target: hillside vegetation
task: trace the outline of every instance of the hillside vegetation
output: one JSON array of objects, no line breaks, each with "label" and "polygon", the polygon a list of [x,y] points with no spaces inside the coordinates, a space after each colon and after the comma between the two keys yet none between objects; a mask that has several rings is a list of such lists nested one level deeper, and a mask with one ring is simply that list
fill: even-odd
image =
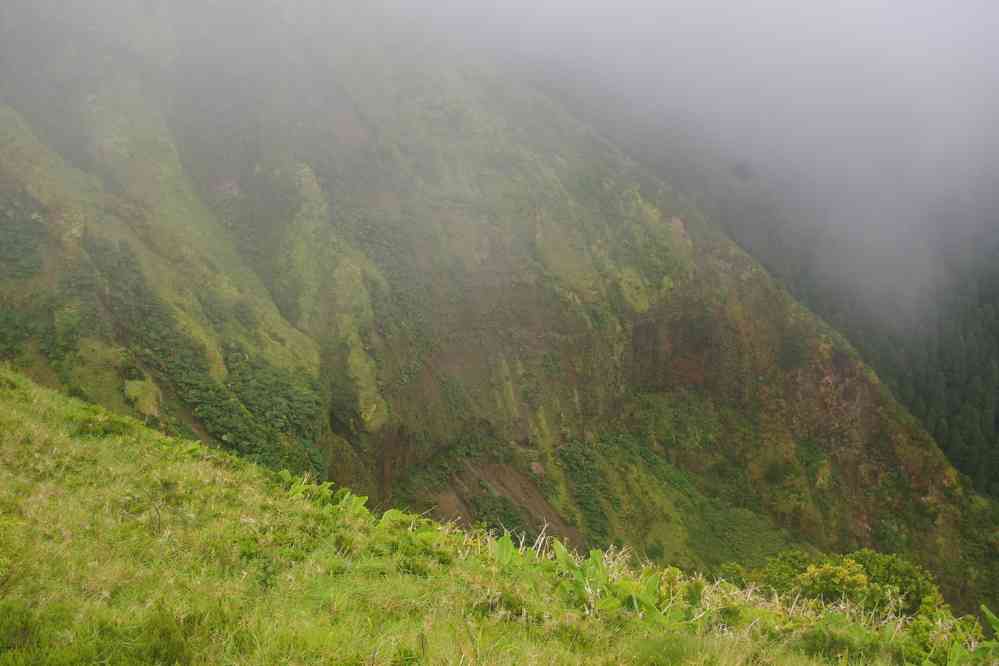
[{"label": "hillside vegetation", "polygon": [[42,388],[7,370],[0,373],[0,664],[444,664],[750,664],[893,663],[974,664],[999,663],[999,644],[984,641],[974,619],[954,620],[925,574],[892,558],[863,553],[814,564],[795,574],[799,554],[787,553],[759,573],[759,584],[738,586],[639,563],[627,549],[577,556],[558,541],[541,538],[532,543],[439,523],[397,510],[371,514],[361,496],[265,469],[199,443],[163,436],[134,421]]},{"label": "hillside vegetation", "polygon": [[[927,257],[917,259],[923,272],[906,265],[886,269],[880,262],[888,262],[875,251],[868,256],[854,249],[864,243],[845,232],[825,229],[819,224],[800,221],[761,180],[740,178],[721,168],[701,181],[708,210],[744,248],[765,264],[796,296],[847,336],[906,407],[918,418],[958,470],[965,474],[979,492],[999,497],[999,315],[999,233],[994,225],[996,210],[966,210],[952,204],[934,212],[935,225],[924,231]],[[891,275],[893,270],[921,277],[910,285],[869,279],[881,273]],[[836,265],[851,267],[842,274],[828,267],[841,257],[852,257]],[[954,230],[972,226],[974,220],[982,229],[960,232]]]},{"label": "hillside vegetation", "polygon": [[947,599],[963,612],[999,602],[999,507],[974,493],[923,429],[839,334],[809,312],[695,206],[557,103],[479,52],[462,50],[364,4],[297,2],[107,2],[94,6],[41,0],[3,3],[0,18],[0,357],[41,384],[133,417],[170,435],[211,442],[269,468],[336,482],[372,497],[372,503],[537,534],[543,529],[576,548],[628,546],[645,558],[711,574],[732,560],[752,571],[789,546],[816,555],[870,549],[904,555],[934,573]]},{"label": "hillside vegetation", "polygon": [[921,230],[911,230],[903,245],[891,248],[865,237],[864,226],[822,223],[824,213],[799,201],[793,186],[745,162],[737,162],[685,135],[683,130],[643,108],[628,108],[626,101],[602,99],[591,90],[573,90],[552,73],[543,84],[558,97],[588,109],[595,126],[607,129],[630,154],[698,200],[698,206],[808,307],[846,336],[889,387],[895,397],[917,417],[957,468],[979,492],[999,498],[999,274],[999,233],[996,204],[973,179],[964,196],[927,203]]}]

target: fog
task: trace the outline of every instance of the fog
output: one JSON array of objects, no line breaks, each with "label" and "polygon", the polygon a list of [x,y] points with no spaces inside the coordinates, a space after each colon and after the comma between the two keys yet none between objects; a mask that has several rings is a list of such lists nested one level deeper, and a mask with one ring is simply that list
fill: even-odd
[{"label": "fog", "polygon": [[[693,118],[702,131],[731,150],[780,168],[796,169],[843,186],[865,200],[887,181],[910,192],[926,189],[942,178],[951,186],[978,178],[995,148],[994,113],[999,102],[999,47],[992,46],[999,23],[999,9],[986,2],[945,2],[936,0],[870,1],[694,2],[590,2],[549,2],[533,10],[528,2],[515,2],[477,14],[466,1],[454,26],[466,35],[489,25],[482,38],[494,46],[540,62],[560,63],[634,105],[659,108],[663,114]],[[437,8],[440,23],[449,21],[446,7]]]},{"label": "fog", "polygon": [[[570,110],[594,122],[614,140],[627,135],[627,123],[642,121],[642,143],[670,145],[671,136],[684,135],[732,163],[751,163],[755,176],[809,224],[820,224],[840,235],[851,256],[819,257],[828,273],[874,280],[915,290],[927,288],[941,246],[958,255],[974,247],[977,232],[996,223],[999,135],[994,122],[999,109],[998,6],[986,0],[747,0],[739,3],[720,0],[535,0],[383,0],[364,4],[366,11],[380,12],[386,28],[422,33],[428,42],[458,44],[504,62],[516,74],[560,90],[571,89]],[[322,38],[322,32],[348,29],[360,4],[314,0],[179,2],[111,0],[61,3],[40,0],[37,6],[50,5],[50,20],[77,21],[112,35],[118,28],[106,17],[118,7],[171,14],[183,31],[206,32],[218,42],[218,58],[253,59],[267,77],[268,31],[305,29]]]},{"label": "fog", "polygon": [[689,133],[731,162],[750,162],[772,191],[800,215],[838,236],[847,256],[815,256],[830,277],[875,283],[887,298],[932,289],[941,252],[952,260],[973,250],[982,230],[999,226],[995,192],[999,183],[999,134],[994,121],[999,110],[999,7],[990,2],[922,0],[843,1],[653,2],[590,2],[507,3],[500,9],[474,9],[468,2],[437,7],[437,24],[540,67],[551,67],[615,101],[617,109],[664,133]]},{"label": "fog", "polygon": [[818,225],[835,238],[836,253],[815,252],[816,271],[855,290],[895,302],[920,300],[928,292],[941,288],[941,256],[953,265],[980,248],[981,231],[999,226],[999,134],[994,121],[999,112],[999,6],[985,0],[839,0],[746,0],[738,3],[721,0],[578,0],[486,2],[482,0],[386,1],[382,10],[424,29],[429,21],[439,39],[476,47],[511,64],[518,73],[559,91],[571,90],[570,107],[619,141],[629,136],[636,142],[624,148],[645,148],[660,141],[665,159],[676,136],[731,163],[751,164],[760,186],[769,190],[802,225]]}]

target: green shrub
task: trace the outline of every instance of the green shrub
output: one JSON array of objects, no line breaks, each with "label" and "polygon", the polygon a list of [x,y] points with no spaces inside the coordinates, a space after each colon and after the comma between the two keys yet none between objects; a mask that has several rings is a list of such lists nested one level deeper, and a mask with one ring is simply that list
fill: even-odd
[{"label": "green shrub", "polygon": [[511,532],[519,535],[523,534],[527,538],[532,541],[536,535],[527,525],[518,507],[508,497],[488,493],[470,498],[469,503],[474,515],[475,519],[488,529],[492,529]]},{"label": "green shrub", "polygon": [[606,544],[609,539],[609,523],[601,499],[610,495],[609,487],[600,467],[601,461],[593,446],[584,442],[574,441],[560,447],[557,452],[559,462],[570,481],[570,489],[576,504],[581,509],[584,525],[588,534],[597,544]]},{"label": "green shrub", "polygon": [[876,552],[869,549],[864,549],[849,554],[846,558],[860,565],[871,584],[891,589],[899,598],[903,605],[901,610],[910,616],[922,613],[929,613],[945,605],[943,597],[929,573],[923,568],[897,555]]},{"label": "green shrub", "polygon": [[865,601],[873,592],[871,583],[861,566],[852,560],[847,559],[836,562],[826,562],[808,565],[805,571],[797,577],[796,584],[802,593],[809,597],[830,601],[839,600],[847,600],[855,603]]},{"label": "green shrub", "polygon": [[767,559],[765,566],[749,571],[740,571],[727,579],[736,583],[756,583],[785,596],[796,594],[827,601],[848,600],[868,610],[885,609],[889,604],[898,603],[903,614],[912,617],[923,615],[931,616],[938,611],[947,609],[938,587],[925,569],[897,555],[878,553],[866,548],[846,555],[827,556],[819,560],[799,550],[786,551]]},{"label": "green shrub", "polygon": [[791,549],[766,559],[766,563],[762,568],[751,571],[747,576],[751,581],[759,584],[779,594],[787,594],[796,589],[798,582],[798,578],[815,559],[803,551],[795,549]]}]

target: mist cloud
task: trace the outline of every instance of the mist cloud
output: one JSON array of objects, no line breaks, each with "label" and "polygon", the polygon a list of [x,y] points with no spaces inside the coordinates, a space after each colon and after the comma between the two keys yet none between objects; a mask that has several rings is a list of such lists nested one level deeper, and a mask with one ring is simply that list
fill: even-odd
[{"label": "mist cloud", "polygon": [[[185,39],[214,44],[214,67],[280,78],[280,59],[289,58],[287,34],[307,34],[302,47],[318,48],[344,30],[368,30],[419,35],[429,45],[459,44],[510,65],[519,74],[540,79],[563,75],[620,111],[660,123],[664,134],[681,130],[700,138],[733,162],[748,161],[793,204],[832,228],[845,229],[859,248],[876,256],[900,255],[915,263],[932,260],[918,249],[936,232],[957,233],[995,223],[999,138],[994,119],[999,116],[999,50],[992,36],[999,33],[999,7],[989,1],[897,0],[797,0],[672,0],[492,1],[480,0],[385,0],[362,3],[315,0],[211,0],[110,0],[65,2],[14,0],[10,3],[46,7],[48,23],[69,23],[112,42],[128,34],[113,18],[142,10],[175,25],[177,42],[163,46],[186,52]],[[367,23],[355,20],[361,9],[377,18]]]},{"label": "mist cloud", "polygon": [[[683,125],[719,149],[730,161],[750,160],[793,205],[843,235],[849,250],[864,256],[868,269],[883,263],[883,276],[863,275],[887,284],[922,290],[932,277],[935,246],[941,234],[970,239],[984,227],[998,225],[995,193],[999,180],[999,133],[994,122],[999,110],[999,50],[993,38],[999,27],[999,8],[988,2],[893,1],[795,2],[644,2],[625,0],[618,2],[550,2],[534,8],[518,1],[498,9],[437,7],[437,24],[529,61],[558,66],[620,100],[619,107],[657,116],[665,131]],[[857,264],[845,257],[824,258],[826,271],[854,278]]]}]

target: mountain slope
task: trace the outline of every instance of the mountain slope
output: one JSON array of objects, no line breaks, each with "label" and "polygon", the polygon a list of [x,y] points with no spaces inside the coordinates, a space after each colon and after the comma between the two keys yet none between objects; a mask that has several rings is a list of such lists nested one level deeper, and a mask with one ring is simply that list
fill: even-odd
[{"label": "mountain slope", "polygon": [[[572,87],[572,77],[559,72],[548,75],[541,85],[565,103],[587,109],[589,122],[608,130],[615,141],[645,165],[697,199],[700,208],[812,310],[845,335],[901,401],[926,427],[957,469],[968,476],[979,493],[999,496],[999,419],[995,418],[999,383],[999,338],[996,318],[999,235],[993,180],[999,169],[980,166],[977,177],[968,177],[962,195],[916,203],[899,194],[895,198],[914,210],[878,212],[886,220],[870,229],[847,213],[833,220],[825,207],[809,200],[817,195],[803,179],[797,183],[729,155],[690,128],[639,105],[632,106],[583,86]],[[900,217],[906,232],[879,239],[876,229]]]},{"label": "mountain slope", "polygon": [[113,15],[41,1],[4,7],[0,172],[3,247],[18,247],[0,282],[0,352],[38,380],[175,432],[208,439],[273,467],[329,477],[389,503],[536,532],[544,524],[574,545],[627,543],[649,557],[709,570],[733,559],[752,566],[793,543],[839,552],[867,546],[909,554],[936,572],[949,598],[969,609],[976,599],[999,599],[997,508],[967,489],[930,438],[896,402],[845,341],[793,300],[765,271],[689,205],[559,105],[476,54],[453,49],[376,12],[324,13],[304,5],[200,8],[195,16],[179,5],[118,6]]},{"label": "mountain slope", "polygon": [[986,662],[999,648],[981,640],[972,621],[955,621],[945,609],[914,619],[879,614],[848,603],[786,602],[729,585],[682,576],[676,569],[630,568],[626,553],[592,553],[588,560],[577,559],[555,543],[516,548],[510,539],[466,532],[394,510],[373,517],[358,496],[263,469],[195,442],[163,437],[138,423],[44,389],[0,367],[0,617],[0,664],[71,664],[477,663],[800,664],[841,663],[846,654],[872,664],[925,655],[947,664]]}]

